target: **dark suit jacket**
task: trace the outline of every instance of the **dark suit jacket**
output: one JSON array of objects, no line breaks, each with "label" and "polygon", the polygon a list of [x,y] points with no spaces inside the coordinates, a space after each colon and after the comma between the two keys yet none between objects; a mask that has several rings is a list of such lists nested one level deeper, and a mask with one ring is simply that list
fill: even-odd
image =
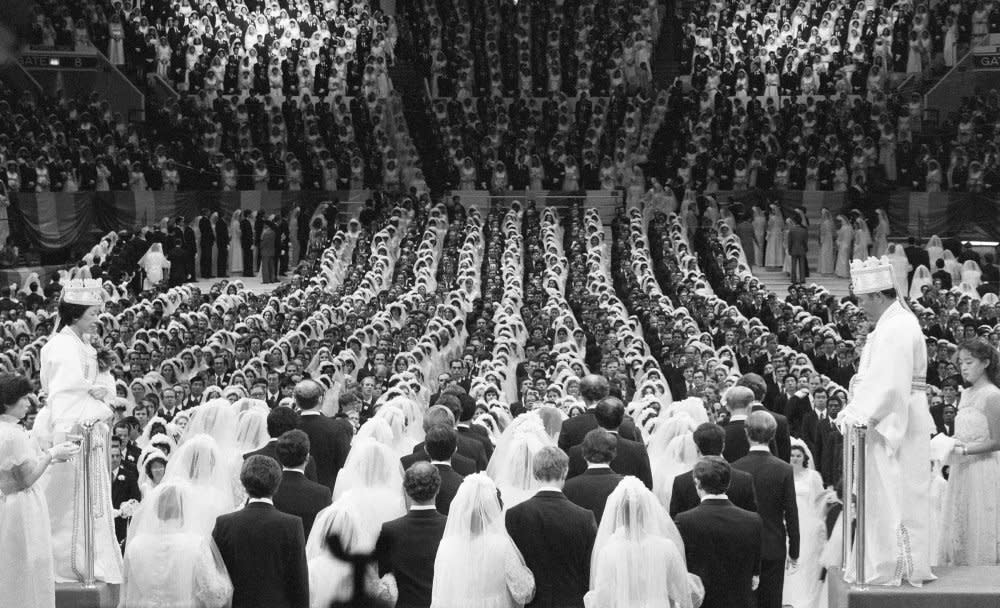
[{"label": "dark suit jacket", "polygon": [[332,498],[331,490],[323,485],[307,479],[303,474],[296,471],[284,470],[282,477],[282,481],[273,499],[275,507],[282,512],[300,517],[303,523],[304,534],[307,539],[317,513],[331,504]]},{"label": "dark suit jacket", "polygon": [[[257,450],[244,454],[244,460],[253,455],[261,455],[271,457],[277,461],[276,448],[277,440],[273,438],[264,446]],[[305,478],[316,483],[317,479],[316,465],[315,461],[311,455],[308,455],[305,470]]]},{"label": "dark suit jacket", "polygon": [[300,429],[308,435],[310,440],[310,453],[316,461],[317,481],[333,490],[338,472],[343,466],[349,452],[354,429],[346,419],[330,418],[324,415],[309,414],[301,416]]},{"label": "dark suit jacket", "polygon": [[[724,426],[726,437],[723,453],[723,457],[731,464],[746,455],[749,450],[749,444],[745,431],[745,420],[730,420]],[[777,428],[775,439],[770,443],[771,452],[786,462],[790,461],[790,451],[791,447],[787,419],[782,415],[758,406],[773,415],[777,423]]]},{"label": "dark suit jacket", "polygon": [[461,426],[467,423],[460,423],[456,430],[459,435],[475,440],[482,444],[486,454],[487,462],[492,455],[494,447],[485,430],[481,426],[477,425]]},{"label": "dark suit jacket", "polygon": [[762,558],[770,560],[783,560],[786,555],[786,536],[787,538],[787,555],[794,559],[798,559],[800,542],[797,506],[794,483],[794,474],[791,465],[766,452],[752,451],[731,466],[753,476],[758,508],[764,526]]},{"label": "dark suit jacket", "polygon": [[232,608],[309,608],[309,583],[305,549],[305,539],[301,520],[297,517],[283,513],[271,505],[254,501],[241,510],[218,517],[212,535],[226,566],[234,587]]},{"label": "dark suit jacket", "polygon": [[[457,438],[458,447],[452,461],[453,466],[462,476],[485,470],[488,463],[485,449],[482,444],[478,441],[469,437],[459,434]],[[470,472],[465,472],[465,469],[456,464],[455,457],[461,457],[466,461],[471,461],[475,469]],[[420,454],[426,456],[423,441],[414,447],[412,456]],[[403,461],[404,469],[417,460],[429,460],[425,456],[407,462],[408,457],[403,457]],[[465,461],[460,464],[464,465]]]},{"label": "dark suit jacket", "polygon": [[677,515],[676,524],[684,542],[688,572],[700,577],[705,589],[705,596],[701,608],[751,608],[755,602],[755,595],[752,589],[752,577],[759,574],[762,542],[762,522],[760,516],[737,507],[727,500],[707,500],[696,507]]},{"label": "dark suit jacket", "polygon": [[792,437],[803,438],[804,434],[804,417],[813,410],[809,396],[800,396],[794,393],[787,401],[783,412],[788,421],[788,427],[789,433]]},{"label": "dark suit jacket", "polygon": [[[674,477],[669,509],[671,517],[676,518],[678,514],[688,511],[697,507],[701,501],[696,489],[692,470]],[[730,484],[726,493],[732,503],[739,508],[752,512],[757,512],[757,504],[753,479],[751,475],[733,468]]]},{"label": "dark suit jacket", "polygon": [[[582,443],[586,433],[599,427],[592,408],[579,415],[568,419],[563,422],[558,442],[558,446],[566,452],[573,446]],[[630,418],[626,417],[618,431],[621,437],[634,441],[641,441],[641,436]]]},{"label": "dark suit jacket", "polygon": [[403,517],[384,523],[375,548],[375,554],[378,561],[380,577],[391,572],[395,576],[399,593],[395,608],[426,608],[430,607],[436,554],[443,535],[447,518],[434,510],[411,510]]},{"label": "dark suit jacket", "polygon": [[602,518],[607,499],[624,477],[609,468],[592,468],[566,482],[563,491],[565,495],[571,502],[592,512],[598,525]]},{"label": "dark suit jacket", "polygon": [[[142,496],[138,484],[138,475],[134,467],[128,465],[123,461],[121,465],[111,478],[112,507],[116,509],[120,508],[121,504],[131,499],[141,502]],[[120,543],[126,539],[129,519],[117,516],[114,520],[116,537]]]},{"label": "dark suit jacket", "polygon": [[808,231],[800,225],[795,225],[790,228],[787,236],[788,242],[788,253],[792,256],[806,256],[808,251]]},{"label": "dark suit jacket", "polygon": [[436,500],[436,505],[437,511],[444,515],[448,515],[450,509],[450,505],[463,481],[463,476],[457,473],[452,466],[437,464],[435,465],[439,472],[441,480],[441,485]]},{"label": "dark suit jacket", "polygon": [[591,554],[596,537],[597,525],[592,512],[574,504],[561,492],[539,491],[535,496],[507,511],[506,528],[535,578],[536,592],[533,600],[526,608],[584,608],[583,597],[589,588]]},{"label": "dark suit jacket", "polygon": [[[619,436],[616,457],[610,462],[611,470],[623,476],[631,475],[639,478],[647,488],[652,489],[652,477],[648,453],[644,445],[640,442],[624,439]],[[578,444],[569,449],[569,465],[568,478],[573,478],[587,471],[588,466],[583,456],[582,445]]]},{"label": "dark suit jacket", "polygon": [[[473,474],[477,472],[476,463],[472,460],[455,452],[451,459],[452,467],[456,473],[463,477]],[[402,457],[401,461],[404,471],[416,462],[429,462],[430,459],[423,447],[423,442],[415,446],[413,453]]]}]

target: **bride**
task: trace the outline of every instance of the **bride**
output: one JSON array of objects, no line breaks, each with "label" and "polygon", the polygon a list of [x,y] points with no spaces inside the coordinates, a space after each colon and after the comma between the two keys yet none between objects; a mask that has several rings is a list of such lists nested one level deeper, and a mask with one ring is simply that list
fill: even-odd
[{"label": "bride", "polygon": [[[60,330],[50,338],[41,351],[40,382],[46,397],[46,406],[38,413],[33,432],[44,448],[80,437],[85,427],[93,426],[94,443],[91,453],[50,467],[46,482],[46,494],[52,531],[53,558],[57,583],[81,581],[85,571],[82,530],[85,516],[93,519],[95,547],[94,574],[98,580],[114,584],[121,583],[122,562],[120,550],[115,536],[111,498],[111,485],[107,449],[113,412],[103,400],[109,396],[109,389],[98,381],[97,353],[86,337],[94,333],[105,295],[99,280],[70,280],[65,285],[58,311]],[[92,499],[89,505],[84,503],[83,463],[89,457],[91,476],[89,480]]]},{"label": "bride", "polygon": [[683,540],[667,512],[654,495],[636,477],[628,476],[622,480],[608,498],[593,549],[590,573],[590,590],[584,598],[587,608],[651,608],[655,606],[670,606],[674,608],[690,608],[699,604],[704,594],[700,580],[687,572]]},{"label": "bride", "polygon": [[783,591],[783,605],[795,608],[812,608],[818,600],[821,584],[820,578],[821,570],[820,558],[826,543],[825,514],[829,492],[824,490],[822,480],[817,471],[808,447],[800,439],[792,438],[790,458],[794,473],[794,481],[799,518],[800,539],[800,555],[797,568],[786,572]]},{"label": "bride", "polygon": [[200,530],[204,516],[196,512],[200,509],[196,496],[197,490],[184,481],[169,481],[157,487],[144,501],[131,523],[125,554],[125,571],[120,603],[121,608],[218,608],[228,605],[232,598],[233,588],[226,568],[211,537]]},{"label": "bride", "polygon": [[497,496],[497,487],[486,474],[478,473],[465,478],[452,503],[442,539],[435,559],[431,608],[511,608],[524,605],[533,599],[535,588],[534,578],[506,530],[502,507]]},{"label": "bride", "polygon": [[530,412],[516,418],[504,431],[497,443],[494,453],[488,464],[486,472],[499,489],[504,507],[508,509],[528,499],[538,490],[539,484],[533,474],[533,460],[536,454],[544,448],[553,445],[553,441],[545,429],[543,421],[537,413]]}]

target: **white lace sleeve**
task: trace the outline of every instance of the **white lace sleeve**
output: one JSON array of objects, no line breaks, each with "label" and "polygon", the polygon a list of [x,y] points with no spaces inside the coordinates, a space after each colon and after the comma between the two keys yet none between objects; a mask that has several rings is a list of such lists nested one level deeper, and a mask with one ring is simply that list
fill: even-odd
[{"label": "white lace sleeve", "polygon": [[535,581],[532,572],[528,569],[520,552],[511,540],[509,540],[504,563],[506,585],[517,605],[525,605],[533,599],[535,591]]},{"label": "white lace sleeve", "polygon": [[377,571],[373,565],[366,567],[365,578],[365,584],[366,592],[369,596],[374,598],[389,605],[394,606],[398,599],[398,589],[396,580],[393,574],[389,573],[380,579],[377,575]]},{"label": "white lace sleeve", "polygon": [[203,545],[197,556],[198,562],[194,569],[195,587],[195,597],[200,607],[205,608],[223,608],[229,606],[232,600],[233,592],[233,587],[225,565],[213,541],[209,537]]}]

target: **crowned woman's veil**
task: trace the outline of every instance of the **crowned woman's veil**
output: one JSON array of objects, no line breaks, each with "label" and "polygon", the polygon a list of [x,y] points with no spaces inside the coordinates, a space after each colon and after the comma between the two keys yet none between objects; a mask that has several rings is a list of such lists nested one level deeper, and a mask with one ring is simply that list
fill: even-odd
[{"label": "crowned woman's veil", "polygon": [[704,590],[699,579],[687,573],[684,544],[680,534],[666,510],[652,493],[636,477],[626,476],[608,498],[592,552],[590,592],[597,596],[596,605],[603,606],[649,608],[668,605],[678,608],[690,608],[701,602],[695,598],[704,596]]},{"label": "crowned woman's veil", "polygon": [[226,567],[210,535],[203,530],[201,503],[196,497],[198,490],[184,481],[175,480],[162,483],[146,497],[131,522],[125,554],[124,581],[122,587],[120,604],[122,608],[151,605],[173,607],[197,605],[207,608],[219,608],[230,605],[233,589]]}]

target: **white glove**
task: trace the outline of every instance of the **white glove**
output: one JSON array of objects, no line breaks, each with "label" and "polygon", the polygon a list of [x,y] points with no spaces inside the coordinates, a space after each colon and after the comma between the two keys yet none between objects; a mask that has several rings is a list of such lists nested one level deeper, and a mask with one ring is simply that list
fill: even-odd
[{"label": "white glove", "polygon": [[863,421],[850,413],[845,409],[840,412],[837,418],[834,422],[841,433],[845,434],[855,425]]}]

